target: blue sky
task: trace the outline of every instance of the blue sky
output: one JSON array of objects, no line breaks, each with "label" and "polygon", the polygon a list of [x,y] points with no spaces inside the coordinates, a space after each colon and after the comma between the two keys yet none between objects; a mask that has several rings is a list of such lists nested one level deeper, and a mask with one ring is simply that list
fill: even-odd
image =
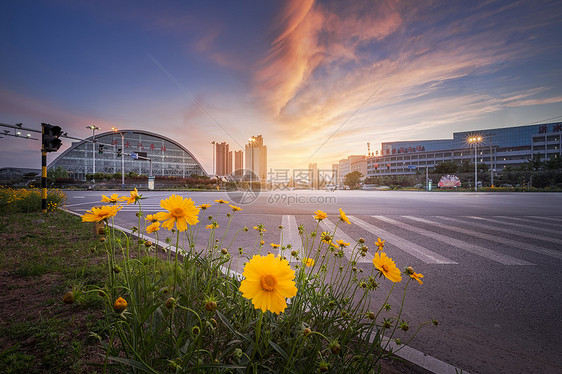
[{"label": "blue sky", "polygon": [[[302,168],[315,161],[323,168],[350,154],[366,154],[369,141],[374,152],[385,141],[450,138],[454,132],[546,122],[562,121],[562,3],[558,1],[329,1],[297,0],[293,1],[99,1],[13,1],[0,4],[0,122],[40,129],[40,122],[56,123],[75,138],[92,135],[85,127],[93,123],[108,131],[112,127],[141,129],[156,132],[179,141],[196,155],[208,172],[211,168],[211,141],[227,141],[233,149],[241,149],[251,135],[262,134],[268,149],[269,168]],[[0,139],[0,166],[40,167],[39,142],[7,137]]]}]

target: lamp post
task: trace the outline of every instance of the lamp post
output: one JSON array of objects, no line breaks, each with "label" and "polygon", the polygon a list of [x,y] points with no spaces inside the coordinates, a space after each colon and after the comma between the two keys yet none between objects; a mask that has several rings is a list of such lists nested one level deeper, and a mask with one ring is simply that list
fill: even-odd
[{"label": "lamp post", "polygon": [[122,158],[121,163],[122,168],[121,172],[122,176],[122,187],[123,191],[125,189],[124,176],[124,134],[114,127],[112,129],[115,133],[119,133],[121,136],[122,142],[122,148],[121,146],[122,151],[121,158]]},{"label": "lamp post", "polygon": [[477,157],[477,146],[482,140],[482,136],[474,136],[467,139],[470,144],[474,144],[475,150],[475,157],[474,161],[475,167],[475,184],[474,188],[476,192],[477,190],[477,162],[478,164]]},{"label": "lamp post", "polygon": [[93,125],[87,126],[86,127],[87,129],[91,129],[92,131],[92,146],[93,164],[93,171],[92,175],[96,174],[95,173],[95,138],[94,140],[95,132],[96,130],[100,130],[101,128],[96,126],[92,124]]},{"label": "lamp post", "polygon": [[250,163],[250,169],[251,167],[250,174],[250,191],[252,191],[252,180],[254,167],[253,162],[253,150],[256,139],[252,136],[249,140],[249,144],[251,152]]}]

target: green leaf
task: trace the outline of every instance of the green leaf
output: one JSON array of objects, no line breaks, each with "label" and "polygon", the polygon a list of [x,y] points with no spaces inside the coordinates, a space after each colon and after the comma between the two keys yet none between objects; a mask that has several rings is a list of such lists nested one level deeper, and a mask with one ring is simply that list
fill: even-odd
[{"label": "green leaf", "polygon": [[279,353],[288,361],[289,360],[289,356],[288,355],[283,348],[274,342],[270,340],[268,340],[269,344]]},{"label": "green leaf", "polygon": [[108,357],[108,359],[114,361],[119,362],[121,363],[146,372],[152,373],[156,373],[154,370],[144,364],[144,363],[130,359],[119,357]]}]

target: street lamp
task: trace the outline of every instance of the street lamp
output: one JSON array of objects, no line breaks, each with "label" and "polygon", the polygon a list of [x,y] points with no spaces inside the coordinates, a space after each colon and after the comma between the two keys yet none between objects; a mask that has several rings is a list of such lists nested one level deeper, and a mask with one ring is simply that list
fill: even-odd
[{"label": "street lamp", "polygon": [[474,188],[476,192],[477,190],[477,149],[478,143],[482,142],[482,136],[473,136],[467,139],[470,144],[474,144],[475,150],[475,160],[474,158],[475,164],[475,184]]},{"label": "street lamp", "polygon": [[112,127],[112,129],[115,133],[119,133],[121,136],[122,142],[122,146],[121,148],[123,153],[122,153],[121,157],[122,171],[121,170],[122,178],[122,187],[123,191],[125,189],[124,176],[124,134],[114,127]]},{"label": "street lamp", "polygon": [[256,139],[253,135],[250,139],[249,137],[249,145],[251,150],[250,165],[251,170],[250,171],[250,191],[252,191],[252,176],[254,168],[253,161],[253,150]]},{"label": "street lamp", "polygon": [[[96,130],[100,130],[101,128],[96,126],[92,124],[93,125],[87,126],[86,127],[87,129],[91,129],[92,131],[92,146],[93,164],[93,171],[92,175],[96,174],[95,173],[95,138],[94,140],[95,132]],[[94,182],[95,184],[95,179]]]}]

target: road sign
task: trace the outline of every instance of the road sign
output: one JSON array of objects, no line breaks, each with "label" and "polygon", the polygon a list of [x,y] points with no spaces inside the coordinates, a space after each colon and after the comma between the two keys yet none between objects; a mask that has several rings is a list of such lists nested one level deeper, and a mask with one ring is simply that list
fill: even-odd
[{"label": "road sign", "polygon": [[408,169],[415,169],[418,167],[415,165],[408,165]]},{"label": "road sign", "polygon": [[130,154],[131,158],[132,159],[138,159],[138,153],[131,152],[133,153]]}]

